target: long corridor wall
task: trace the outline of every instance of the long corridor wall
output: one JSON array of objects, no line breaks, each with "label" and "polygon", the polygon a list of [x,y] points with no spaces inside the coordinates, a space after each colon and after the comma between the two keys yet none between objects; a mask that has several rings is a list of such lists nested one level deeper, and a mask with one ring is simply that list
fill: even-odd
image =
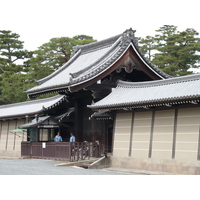
[{"label": "long corridor wall", "polygon": [[128,158],[141,159],[153,160],[157,160],[161,164],[167,161],[173,162],[178,161],[182,162],[184,161],[188,162],[189,161],[194,163],[196,160],[196,165],[200,165],[200,148],[199,150],[200,142],[200,107],[195,107],[191,108],[185,108],[162,110],[156,110],[137,112],[119,112],[116,114],[114,134],[113,154],[113,158]]},{"label": "long corridor wall", "polygon": [[1,121],[0,124],[0,157],[20,157],[21,155],[21,142],[27,140],[27,136],[26,132],[9,132],[12,130],[17,129],[19,125],[21,125],[25,123],[25,120],[10,120],[8,121]]}]

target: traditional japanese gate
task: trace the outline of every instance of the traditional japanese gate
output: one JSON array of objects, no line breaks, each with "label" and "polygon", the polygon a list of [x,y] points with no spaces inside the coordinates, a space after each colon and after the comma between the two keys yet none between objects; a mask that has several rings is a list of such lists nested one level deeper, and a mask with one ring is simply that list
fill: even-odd
[{"label": "traditional japanese gate", "polygon": [[75,161],[87,159],[90,159],[90,157],[96,157],[96,158],[104,156],[105,152],[104,150],[104,146],[95,142],[77,142],[73,143],[69,142],[22,142],[21,147],[21,156],[24,157],[34,158],[53,159]]}]

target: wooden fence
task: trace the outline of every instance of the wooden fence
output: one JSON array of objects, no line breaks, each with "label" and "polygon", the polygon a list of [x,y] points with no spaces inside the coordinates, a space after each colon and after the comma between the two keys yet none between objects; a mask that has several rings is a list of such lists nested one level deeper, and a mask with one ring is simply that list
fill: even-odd
[{"label": "wooden fence", "polygon": [[77,142],[71,143],[73,142],[22,142],[21,145],[21,156],[23,157],[36,158],[55,159],[64,160],[75,161],[87,159],[90,159],[90,157],[96,157],[96,158],[104,156],[104,146],[95,142]]}]

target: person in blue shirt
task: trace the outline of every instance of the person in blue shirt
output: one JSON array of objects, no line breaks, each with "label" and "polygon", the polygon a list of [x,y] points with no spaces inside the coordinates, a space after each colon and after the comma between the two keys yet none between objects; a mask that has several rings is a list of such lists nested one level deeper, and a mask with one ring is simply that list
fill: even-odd
[{"label": "person in blue shirt", "polygon": [[70,133],[71,137],[70,138],[70,142],[75,142],[75,137],[73,133]]},{"label": "person in blue shirt", "polygon": [[60,133],[59,131],[55,137],[54,136],[54,141],[57,142],[62,142],[62,138],[60,134]]}]

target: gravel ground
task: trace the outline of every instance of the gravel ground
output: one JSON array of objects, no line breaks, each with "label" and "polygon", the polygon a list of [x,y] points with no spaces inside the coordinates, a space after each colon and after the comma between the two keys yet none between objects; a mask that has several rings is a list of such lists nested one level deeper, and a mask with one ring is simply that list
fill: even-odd
[{"label": "gravel ground", "polygon": [[106,169],[100,170],[102,169],[86,169],[74,166],[62,166],[56,167],[55,165],[60,163],[60,161],[49,160],[37,159],[0,159],[0,175],[133,175],[133,173],[115,171],[111,171]]}]

